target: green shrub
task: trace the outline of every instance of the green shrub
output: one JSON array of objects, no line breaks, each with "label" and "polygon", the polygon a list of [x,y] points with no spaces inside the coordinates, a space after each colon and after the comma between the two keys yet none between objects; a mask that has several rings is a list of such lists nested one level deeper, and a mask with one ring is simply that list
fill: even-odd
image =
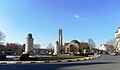
[{"label": "green shrub", "polygon": [[2,60],[6,59],[6,55],[4,54],[0,54],[0,60]]},{"label": "green shrub", "polygon": [[88,57],[88,54],[82,54],[84,53],[80,54],[80,56],[84,56]]},{"label": "green shrub", "polygon": [[94,55],[94,53],[89,53],[89,55]]},{"label": "green shrub", "polygon": [[31,57],[30,59],[30,56],[28,60],[31,61],[37,61],[39,59],[36,57]]},{"label": "green shrub", "polygon": [[65,56],[63,57],[39,57],[38,59],[39,61],[50,60],[59,60],[68,59],[72,59],[81,58],[85,56]]},{"label": "green shrub", "polygon": [[37,61],[38,58],[36,57],[29,57],[29,54],[23,54],[21,55],[19,60],[22,61]]},{"label": "green shrub", "polygon": [[20,61],[28,61],[29,59],[29,54],[22,54],[20,57]]},{"label": "green shrub", "polygon": [[88,57],[88,54],[80,53],[82,54],[74,54],[74,56],[84,56]]}]

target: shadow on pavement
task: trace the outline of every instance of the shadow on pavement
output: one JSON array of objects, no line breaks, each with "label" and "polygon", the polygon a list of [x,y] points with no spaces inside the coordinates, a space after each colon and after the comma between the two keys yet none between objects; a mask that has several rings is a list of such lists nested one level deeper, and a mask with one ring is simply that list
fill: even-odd
[{"label": "shadow on pavement", "polygon": [[93,65],[106,64],[112,64],[116,62],[84,62],[82,63],[75,63],[61,64],[12,64],[4,65],[0,65],[0,70],[58,70],[60,68],[64,67],[77,66],[82,66],[83,64],[83,66],[87,65],[85,66],[89,65]]}]

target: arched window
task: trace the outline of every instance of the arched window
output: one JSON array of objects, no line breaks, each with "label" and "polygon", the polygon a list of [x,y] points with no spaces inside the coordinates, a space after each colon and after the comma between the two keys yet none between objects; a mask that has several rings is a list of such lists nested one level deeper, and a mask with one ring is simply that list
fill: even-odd
[{"label": "arched window", "polygon": [[74,50],[74,46],[72,45],[70,45],[70,52],[73,52]]}]

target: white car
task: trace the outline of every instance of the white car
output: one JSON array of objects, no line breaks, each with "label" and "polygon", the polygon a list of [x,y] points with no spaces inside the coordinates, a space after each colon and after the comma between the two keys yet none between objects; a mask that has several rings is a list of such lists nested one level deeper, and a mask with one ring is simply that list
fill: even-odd
[{"label": "white car", "polygon": [[111,55],[117,55],[117,53],[113,52],[111,53],[109,54]]}]

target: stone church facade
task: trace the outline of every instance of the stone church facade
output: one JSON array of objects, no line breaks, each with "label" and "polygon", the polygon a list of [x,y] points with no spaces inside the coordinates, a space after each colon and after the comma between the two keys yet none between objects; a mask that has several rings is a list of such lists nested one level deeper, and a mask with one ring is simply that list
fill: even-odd
[{"label": "stone church facade", "polygon": [[64,49],[65,53],[70,54],[77,54],[84,53],[84,50],[87,54],[90,50],[88,43],[82,42],[80,42],[76,40],[72,40],[70,43],[65,43],[64,45]]}]

